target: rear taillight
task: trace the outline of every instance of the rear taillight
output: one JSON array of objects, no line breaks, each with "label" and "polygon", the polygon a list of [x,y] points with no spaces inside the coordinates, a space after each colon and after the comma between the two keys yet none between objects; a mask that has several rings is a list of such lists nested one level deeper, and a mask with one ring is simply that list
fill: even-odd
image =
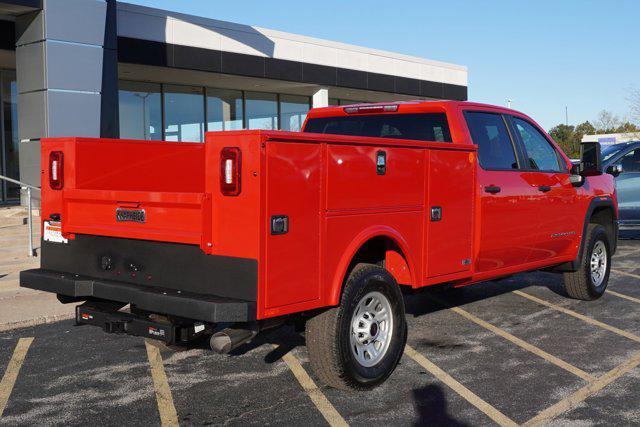
[{"label": "rear taillight", "polygon": [[222,194],[226,196],[236,196],[240,194],[241,188],[241,150],[237,147],[226,147],[222,149],[221,154],[220,184]]},{"label": "rear taillight", "polygon": [[63,152],[59,151],[54,151],[50,153],[49,160],[49,180],[50,188],[54,190],[61,190],[64,185],[64,159]]}]

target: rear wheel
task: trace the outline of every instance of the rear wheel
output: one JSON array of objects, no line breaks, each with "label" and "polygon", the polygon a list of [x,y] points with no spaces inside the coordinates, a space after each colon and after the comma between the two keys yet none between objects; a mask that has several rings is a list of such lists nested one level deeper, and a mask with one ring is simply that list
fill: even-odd
[{"label": "rear wheel", "polygon": [[393,371],[397,365],[403,352],[406,339],[406,324],[403,299],[399,287],[390,273],[382,267],[371,264],[358,264],[352,271],[346,284],[341,300],[340,306],[327,310],[309,320],[306,326],[306,337],[311,366],[318,377],[328,385],[336,388],[361,390],[371,388],[383,382]]},{"label": "rear wheel", "polygon": [[565,287],[569,296],[576,299],[587,300],[594,300],[601,297],[604,293],[608,284],[611,265],[611,259],[610,240],[605,228],[598,224],[589,224],[587,230],[584,240],[584,245],[580,262],[580,268],[574,272],[569,272],[564,274]]}]

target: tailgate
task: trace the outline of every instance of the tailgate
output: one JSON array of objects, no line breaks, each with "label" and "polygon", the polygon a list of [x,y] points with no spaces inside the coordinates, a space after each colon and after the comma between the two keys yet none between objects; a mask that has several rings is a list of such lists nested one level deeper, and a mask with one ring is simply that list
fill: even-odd
[{"label": "tailgate", "polygon": [[[204,163],[204,144],[77,138],[57,138],[43,141],[42,153],[43,185],[43,219],[60,217],[63,235],[86,234],[192,244],[204,246],[208,228],[205,224],[210,224],[211,199],[205,192]],[[46,182],[51,175],[51,153],[62,153],[61,172],[64,181],[61,189],[57,190]]]}]

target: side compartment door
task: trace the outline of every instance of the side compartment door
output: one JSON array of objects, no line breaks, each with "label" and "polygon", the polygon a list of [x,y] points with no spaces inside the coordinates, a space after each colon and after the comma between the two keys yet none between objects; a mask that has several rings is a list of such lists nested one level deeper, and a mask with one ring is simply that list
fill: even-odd
[{"label": "side compartment door", "polygon": [[474,213],[475,154],[466,151],[430,150],[429,155],[427,206],[427,274],[429,278],[471,270],[472,264],[472,240]]},{"label": "side compartment door", "polygon": [[267,186],[266,190],[267,212],[265,232],[266,244],[266,280],[265,307],[269,309],[302,302],[315,300],[320,297],[320,198],[322,157],[320,144],[313,144],[270,142],[267,146]]},{"label": "side compartment door", "polygon": [[479,161],[477,188],[480,200],[479,231],[475,271],[479,273],[486,273],[511,267],[525,263],[531,251],[531,242],[536,234],[535,220],[537,214],[533,206],[527,202],[533,190],[524,178],[520,169],[520,160],[505,118],[502,114],[488,111],[468,110],[464,115],[473,141],[478,147],[478,163]]}]

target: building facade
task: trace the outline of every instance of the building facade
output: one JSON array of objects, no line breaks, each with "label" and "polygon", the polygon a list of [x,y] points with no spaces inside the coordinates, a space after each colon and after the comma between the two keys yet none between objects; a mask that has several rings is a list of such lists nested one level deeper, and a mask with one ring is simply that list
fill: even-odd
[{"label": "building facade", "polygon": [[[254,27],[106,0],[0,0],[0,96],[2,100],[2,159],[0,173],[39,186],[39,151],[41,138],[62,136],[113,137],[154,140],[200,142],[207,130],[250,129],[299,130],[309,108],[363,102],[421,99],[467,99],[467,68],[462,66]],[[17,186],[3,183],[0,192],[0,203],[16,202],[20,196]]]}]

